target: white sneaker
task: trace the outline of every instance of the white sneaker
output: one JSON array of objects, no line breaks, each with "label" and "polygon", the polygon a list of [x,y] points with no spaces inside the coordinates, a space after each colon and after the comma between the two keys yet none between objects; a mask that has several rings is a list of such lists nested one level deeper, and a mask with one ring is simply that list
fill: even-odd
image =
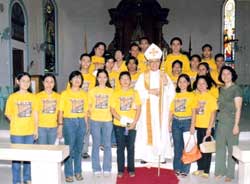
[{"label": "white sneaker", "polygon": [[101,176],[101,172],[100,171],[96,171],[95,173],[94,171],[94,176],[99,177]]},{"label": "white sneaker", "polygon": [[112,174],[108,171],[104,171],[103,175],[105,176],[103,177],[108,177]]}]

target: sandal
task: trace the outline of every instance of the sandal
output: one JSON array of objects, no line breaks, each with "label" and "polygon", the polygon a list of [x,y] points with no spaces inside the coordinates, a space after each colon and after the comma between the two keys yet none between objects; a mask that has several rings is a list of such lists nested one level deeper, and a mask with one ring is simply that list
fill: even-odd
[{"label": "sandal", "polygon": [[198,171],[194,171],[192,174],[195,176],[199,176],[203,174],[203,171],[201,170],[196,170]]},{"label": "sandal", "polygon": [[207,179],[208,177],[209,179],[209,174],[207,173],[202,173],[201,175],[202,177]]},{"label": "sandal", "polygon": [[71,183],[69,182],[73,182],[74,181],[72,176],[69,176],[65,178],[65,181]]},{"label": "sandal", "polygon": [[83,174],[75,174],[75,177],[77,181],[80,181],[84,179],[82,175]]},{"label": "sandal", "polygon": [[135,172],[129,172],[129,176],[131,177],[135,177]]},{"label": "sandal", "polygon": [[117,175],[118,178],[122,178],[123,177],[123,173],[121,172],[120,171]]},{"label": "sandal", "polygon": [[232,178],[226,177],[225,180],[225,182],[231,182],[232,180]]}]

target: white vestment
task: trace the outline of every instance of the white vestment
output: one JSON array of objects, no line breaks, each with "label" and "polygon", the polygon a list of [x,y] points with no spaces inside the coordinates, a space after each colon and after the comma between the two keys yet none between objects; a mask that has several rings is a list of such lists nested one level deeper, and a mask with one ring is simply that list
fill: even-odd
[{"label": "white vestment", "polygon": [[[161,162],[168,158],[172,158],[172,148],[170,140],[170,136],[168,128],[168,121],[170,105],[175,95],[175,88],[173,83],[170,78],[166,75],[168,80],[167,84],[163,88],[162,99],[161,119],[159,116],[160,109],[159,104],[159,97],[154,95],[148,94],[148,91],[145,86],[145,82],[144,78],[146,73],[142,73],[139,77],[135,85],[135,88],[139,93],[142,103],[142,109],[141,113],[136,129],[137,130],[135,144],[135,159],[141,159],[148,162],[158,162],[160,155]],[[156,71],[150,71],[149,73],[150,85],[149,89],[160,88],[160,75],[161,71],[160,70]],[[147,112],[146,106],[147,108],[146,102],[149,97],[150,101],[151,116],[152,138],[152,145],[148,145],[147,120]],[[162,119],[162,122],[159,121]]]}]

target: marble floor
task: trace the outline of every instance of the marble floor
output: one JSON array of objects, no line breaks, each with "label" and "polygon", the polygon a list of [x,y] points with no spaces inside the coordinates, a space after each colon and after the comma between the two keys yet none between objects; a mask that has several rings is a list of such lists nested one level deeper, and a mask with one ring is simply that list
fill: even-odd
[{"label": "marble floor", "polygon": [[[92,172],[91,167],[91,158],[82,160],[82,168],[83,172],[84,180],[80,182],[75,182],[72,184],[78,184],[82,183],[89,184],[115,184],[116,182],[116,167],[117,169],[116,160],[116,148],[112,148],[112,172],[110,176],[108,177],[100,176],[102,177],[95,177]],[[190,175],[184,178],[180,177],[179,178],[179,184],[221,184],[225,183],[223,179],[217,180],[215,179],[213,174],[214,168],[214,155],[213,158],[211,166],[211,173],[209,178],[205,179],[201,177],[197,177],[190,174]],[[0,183],[3,184],[10,184],[11,182],[11,162],[9,161],[0,161]],[[136,167],[157,167],[157,164],[142,164],[138,161],[135,163]],[[161,168],[166,168],[171,169],[172,167],[172,160],[168,160],[166,164],[161,164]],[[191,164],[191,172],[196,170],[197,168],[196,163]],[[0,143],[4,143],[8,142],[8,138],[1,138],[0,136]],[[231,182],[230,184],[237,184],[237,170],[236,172],[236,179]],[[104,153],[100,150],[101,156],[102,157]],[[64,182],[64,176],[62,176],[63,178],[62,182],[63,180]],[[62,168],[62,174],[63,172],[63,166]]]}]

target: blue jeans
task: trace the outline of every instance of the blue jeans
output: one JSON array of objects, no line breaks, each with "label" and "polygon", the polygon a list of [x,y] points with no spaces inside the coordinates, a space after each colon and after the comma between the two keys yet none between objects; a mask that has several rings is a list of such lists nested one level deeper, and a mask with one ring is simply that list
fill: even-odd
[{"label": "blue jeans", "polygon": [[110,172],[111,170],[112,155],[111,152],[111,135],[113,127],[113,126],[112,122],[101,122],[90,120],[90,125],[91,129],[90,130],[92,137],[93,142],[92,149],[92,168],[94,172],[98,172],[102,170],[100,164],[99,147],[101,143],[102,141],[104,145],[104,152],[103,167],[103,171],[107,171]]},{"label": "blue jeans", "polygon": [[47,128],[39,127],[38,132],[39,137],[38,138],[38,144],[52,144],[52,146],[55,142],[57,135],[57,130],[56,126],[55,128]]},{"label": "blue jeans", "polygon": [[[13,184],[20,183],[21,183],[21,162],[19,161],[12,161],[12,166]],[[11,135],[11,143],[16,144],[32,144],[34,143],[34,139],[33,135],[21,136],[19,136]],[[23,178],[24,182],[31,181],[31,171],[30,162],[23,162]]]},{"label": "blue jeans", "polygon": [[[83,146],[83,140],[86,130],[86,126],[84,118],[64,118],[63,123],[63,134],[65,142],[65,145],[69,145],[70,149],[70,153],[69,157],[65,160],[65,167],[64,171],[66,177],[73,176],[73,174],[80,174],[82,173],[81,162],[81,154]],[[73,167],[73,162],[74,164],[74,170]]]},{"label": "blue jeans", "polygon": [[134,163],[134,145],[136,134],[136,130],[130,130],[128,131],[128,135],[124,135],[125,129],[124,127],[116,126],[114,126],[115,133],[117,142],[117,158],[118,168],[118,172],[122,173],[124,172],[125,162],[125,148],[127,148],[127,168],[128,172],[135,172]]},{"label": "blue jeans", "polygon": [[191,119],[184,120],[180,120],[175,118],[173,118],[172,125],[172,132],[174,147],[174,159],[173,166],[175,171],[183,172],[187,174],[189,173],[190,168],[190,164],[183,164],[183,162],[181,160],[182,154],[184,147],[184,142],[183,133],[189,131],[190,129],[191,123]]}]

